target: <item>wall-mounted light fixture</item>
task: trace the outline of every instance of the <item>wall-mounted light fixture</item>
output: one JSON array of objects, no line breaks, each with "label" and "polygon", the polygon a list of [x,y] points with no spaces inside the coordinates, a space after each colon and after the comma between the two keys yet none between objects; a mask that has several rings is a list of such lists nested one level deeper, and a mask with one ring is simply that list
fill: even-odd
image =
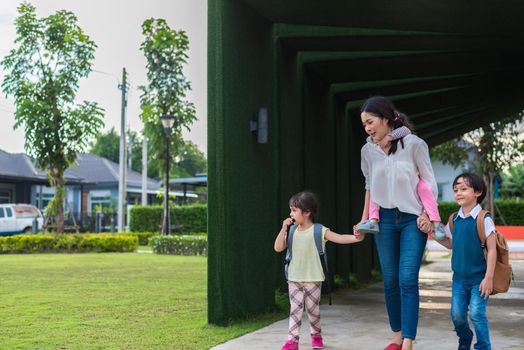
[{"label": "wall-mounted light fixture", "polygon": [[254,120],[250,120],[250,132],[257,134],[257,142],[260,144],[268,144],[268,111],[267,107],[260,107],[257,112]]}]

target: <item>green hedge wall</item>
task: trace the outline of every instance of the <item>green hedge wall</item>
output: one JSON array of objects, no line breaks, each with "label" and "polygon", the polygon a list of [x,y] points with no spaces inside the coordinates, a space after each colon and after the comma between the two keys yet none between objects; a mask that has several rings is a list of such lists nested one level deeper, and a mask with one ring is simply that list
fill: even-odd
[{"label": "green hedge wall", "polygon": [[155,236],[149,239],[155,253],[160,254],[189,255],[198,255],[207,256],[207,235],[202,235],[198,236],[194,235],[173,235],[169,236]]},{"label": "green hedge wall", "polygon": [[[207,232],[207,204],[196,204],[194,205],[189,205],[170,207],[172,225],[179,224],[183,226],[181,229],[182,232]],[[163,206],[135,206],[131,209],[130,226],[130,231],[135,232],[160,232],[161,228],[163,210]]]},{"label": "green hedge wall", "polygon": [[[508,226],[519,226],[524,225],[524,201],[510,200],[497,200],[495,202],[503,216]],[[453,202],[439,202],[439,211],[443,222],[447,222],[449,215],[453,212],[458,211],[459,207],[457,203]],[[495,221],[496,225],[504,225],[498,214],[498,212],[495,212]]]},{"label": "green hedge wall", "polygon": [[99,234],[37,234],[35,235],[25,234],[10,236],[0,238],[0,254],[21,253],[43,253],[58,252],[62,253],[99,252],[134,252],[138,247],[138,240],[137,236],[123,235]]}]

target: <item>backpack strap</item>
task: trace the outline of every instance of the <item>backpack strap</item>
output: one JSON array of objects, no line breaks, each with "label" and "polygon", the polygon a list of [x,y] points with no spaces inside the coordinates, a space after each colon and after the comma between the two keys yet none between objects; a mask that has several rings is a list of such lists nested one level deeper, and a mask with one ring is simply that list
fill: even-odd
[{"label": "backpack strap", "polygon": [[322,241],[322,225],[317,223],[315,223],[314,226],[314,238],[316,247],[318,252],[320,256],[324,256],[324,251]]},{"label": "backpack strap", "polygon": [[314,237],[315,243],[319,256],[319,257],[325,278],[325,281],[327,288],[329,296],[329,305],[332,305],[331,288],[332,290],[331,283],[331,278],[329,274],[329,270],[328,266],[327,255],[324,250],[322,236],[322,225],[315,222],[314,227]]},{"label": "backpack strap", "polygon": [[481,243],[482,248],[485,248],[486,235],[484,221],[486,215],[490,212],[486,210],[481,210],[477,216],[476,220],[478,236]]}]

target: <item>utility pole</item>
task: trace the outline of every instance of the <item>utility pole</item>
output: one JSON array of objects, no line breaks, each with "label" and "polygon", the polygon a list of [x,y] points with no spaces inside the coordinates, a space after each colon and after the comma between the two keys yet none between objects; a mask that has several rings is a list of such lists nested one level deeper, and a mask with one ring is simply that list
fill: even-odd
[{"label": "utility pole", "polygon": [[118,204],[118,209],[117,213],[118,217],[117,223],[119,232],[124,231],[124,221],[126,198],[126,147],[126,115],[125,115],[127,103],[127,94],[128,90],[127,79],[127,73],[125,68],[123,68],[122,75],[122,84],[118,87],[122,90],[121,105],[121,117],[120,138],[119,161],[119,171]]},{"label": "utility pole", "polygon": [[145,132],[143,136],[142,151],[142,193],[141,204],[143,205],[147,205],[147,170],[148,172],[147,165],[147,138],[145,134]]}]

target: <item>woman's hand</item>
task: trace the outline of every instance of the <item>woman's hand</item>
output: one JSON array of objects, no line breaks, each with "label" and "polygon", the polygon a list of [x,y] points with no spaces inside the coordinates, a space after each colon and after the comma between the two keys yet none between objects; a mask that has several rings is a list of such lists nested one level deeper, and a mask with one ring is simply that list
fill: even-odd
[{"label": "woman's hand", "polygon": [[428,216],[424,211],[417,219],[417,225],[419,229],[420,230],[425,233],[429,235],[429,234],[433,233],[434,227]]}]

